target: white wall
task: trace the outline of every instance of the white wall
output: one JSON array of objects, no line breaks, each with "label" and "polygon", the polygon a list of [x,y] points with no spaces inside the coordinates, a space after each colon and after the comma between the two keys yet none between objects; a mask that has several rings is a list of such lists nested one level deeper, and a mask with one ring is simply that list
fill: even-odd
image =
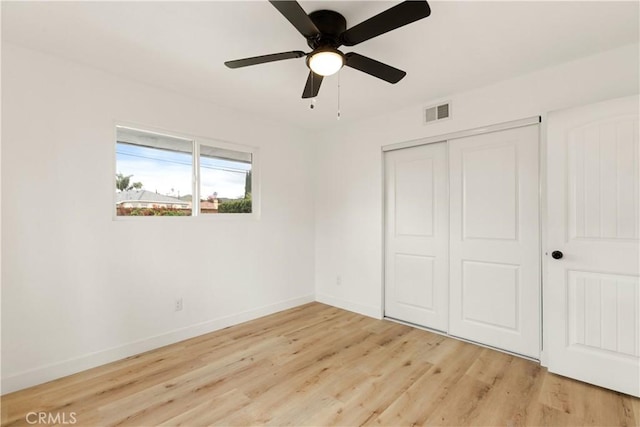
[{"label": "white wall", "polygon": [[[550,111],[638,93],[639,79],[639,46],[634,44],[564,64],[472,91],[453,95],[444,99],[452,101],[452,119],[428,125],[422,124],[422,108],[434,102],[427,102],[351,125],[332,129],[321,135],[322,143],[316,147],[316,260],[315,267],[316,299],[375,317],[382,316],[382,268],[383,262],[382,217],[382,146],[544,114]],[[343,105],[343,115],[348,116],[348,107]],[[337,285],[337,275],[341,275],[341,284]]]},{"label": "white wall", "polygon": [[[382,315],[382,146],[525,117],[638,92],[638,45],[629,46],[451,97],[453,119],[426,126],[421,123],[422,104],[350,125],[342,124],[318,136],[228,110],[4,43],[2,54],[2,215],[2,392],[18,389],[178,340],[312,300],[315,282],[316,299],[372,316]],[[112,220],[113,125],[116,120],[261,147],[262,217],[257,221],[116,221]],[[184,297],[184,310],[175,314],[172,303],[177,296]]]},{"label": "white wall", "polygon": [[[2,50],[2,393],[41,382],[185,338],[313,300],[314,225],[312,149],[306,133],[261,120],[18,47],[4,43]],[[136,123],[186,134],[256,146],[260,149],[262,203],[261,220],[199,221],[171,218],[143,221],[113,220],[114,120]],[[184,311],[173,311],[175,297],[184,297]]]}]

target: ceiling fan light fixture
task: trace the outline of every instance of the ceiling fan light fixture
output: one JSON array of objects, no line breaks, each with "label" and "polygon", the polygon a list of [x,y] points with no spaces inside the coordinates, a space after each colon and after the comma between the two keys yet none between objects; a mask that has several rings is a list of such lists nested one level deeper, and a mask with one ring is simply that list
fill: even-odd
[{"label": "ceiling fan light fixture", "polygon": [[334,74],[342,68],[344,64],[344,55],[336,49],[326,48],[321,50],[318,50],[309,55],[307,59],[307,63],[310,69],[315,73],[322,76],[329,76]]}]

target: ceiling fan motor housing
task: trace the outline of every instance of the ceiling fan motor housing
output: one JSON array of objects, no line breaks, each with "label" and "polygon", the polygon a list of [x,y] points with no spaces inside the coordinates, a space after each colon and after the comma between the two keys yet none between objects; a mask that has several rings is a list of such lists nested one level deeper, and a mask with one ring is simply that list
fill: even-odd
[{"label": "ceiling fan motor housing", "polygon": [[315,49],[326,47],[336,48],[342,45],[340,38],[340,36],[346,29],[346,20],[343,15],[337,12],[329,10],[320,10],[309,13],[309,17],[321,33],[316,36],[307,38],[307,42],[310,48]]}]

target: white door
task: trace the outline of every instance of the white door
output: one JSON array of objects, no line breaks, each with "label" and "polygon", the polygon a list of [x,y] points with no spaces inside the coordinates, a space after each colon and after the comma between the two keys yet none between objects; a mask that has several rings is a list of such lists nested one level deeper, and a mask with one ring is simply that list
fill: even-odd
[{"label": "white door", "polygon": [[385,153],[385,199],[386,203],[385,246],[385,316],[443,331],[447,331],[448,253],[448,211],[446,143],[435,143]]},{"label": "white door", "polygon": [[518,128],[452,140],[449,144],[450,186],[450,334],[488,345],[539,359],[540,343],[540,281],[538,124]]},{"label": "white door", "polygon": [[548,197],[547,282],[545,286],[545,327],[549,371],[640,397],[640,318],[639,249],[638,96],[633,96],[550,114],[548,120],[548,173],[547,191]]}]

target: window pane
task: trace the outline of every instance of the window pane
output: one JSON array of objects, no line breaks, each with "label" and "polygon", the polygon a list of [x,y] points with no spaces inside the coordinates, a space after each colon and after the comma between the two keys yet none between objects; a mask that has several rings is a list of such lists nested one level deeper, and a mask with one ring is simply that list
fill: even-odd
[{"label": "window pane", "polygon": [[252,154],[204,145],[200,145],[200,213],[204,214],[215,213],[252,213],[251,191],[252,177],[251,173],[252,167]]},{"label": "window pane", "polygon": [[191,215],[192,203],[192,169],[193,157],[192,153],[193,141],[161,135],[117,126],[116,161],[116,212],[118,216],[184,216]]}]

